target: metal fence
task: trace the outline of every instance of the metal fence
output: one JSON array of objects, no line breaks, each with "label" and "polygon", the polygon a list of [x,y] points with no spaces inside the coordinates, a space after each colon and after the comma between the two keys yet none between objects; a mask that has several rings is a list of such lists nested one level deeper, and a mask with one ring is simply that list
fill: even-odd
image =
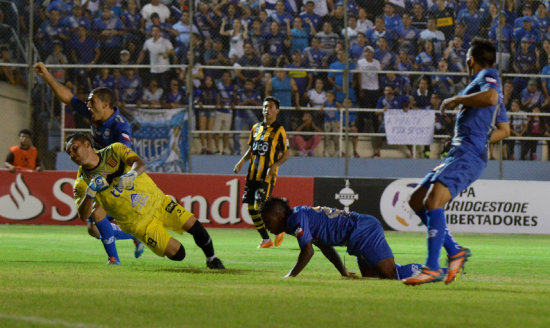
[{"label": "metal fence", "polygon": [[470,40],[476,35],[494,40],[498,50],[498,68],[504,83],[504,99],[514,130],[513,137],[496,148],[509,148],[502,153],[493,149],[491,156],[497,159],[547,160],[546,144],[550,130],[547,126],[549,95],[548,88],[550,44],[549,19],[545,2],[491,1],[413,1],[353,0],[329,2],[321,1],[159,1],[88,1],[86,7],[78,6],[85,1],[0,1],[0,54],[2,58],[0,79],[26,89],[30,122],[43,152],[56,152],[65,131],[88,128],[88,123],[58,102],[45,83],[29,71],[34,63],[43,60],[55,77],[78,97],[85,98],[91,89],[98,86],[107,86],[116,90],[119,108],[129,116],[135,107],[167,108],[187,107],[191,118],[191,154],[243,153],[251,123],[261,119],[261,98],[272,94],[281,99],[282,110],[279,119],[288,131],[296,155],[382,157],[438,157],[445,140],[452,132],[453,117],[439,117],[434,127],[436,137],[432,146],[398,150],[383,144],[383,109],[389,106],[409,110],[436,109],[441,100],[461,90],[467,83],[465,58]]}]

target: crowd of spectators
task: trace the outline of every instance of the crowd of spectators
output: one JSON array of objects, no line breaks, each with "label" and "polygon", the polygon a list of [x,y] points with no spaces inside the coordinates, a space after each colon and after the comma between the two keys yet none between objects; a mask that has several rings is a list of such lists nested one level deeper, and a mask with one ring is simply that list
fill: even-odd
[{"label": "crowd of spectators", "polygon": [[[499,13],[499,2],[490,0],[347,0],[347,10],[342,1],[332,0],[68,0],[35,0],[35,43],[42,59],[54,64],[153,64],[149,71],[130,68],[93,70],[87,69],[59,70],[55,76],[77,90],[106,85],[116,90],[120,107],[128,110],[134,106],[173,108],[187,101],[191,92],[185,89],[186,65],[192,60],[193,95],[198,99],[196,127],[200,130],[243,130],[262,115],[259,111],[245,111],[238,108],[243,105],[257,106],[266,95],[277,96],[285,108],[278,117],[288,131],[338,131],[340,119],[338,108],[399,108],[405,110],[434,109],[437,103],[462,89],[467,81],[464,76],[437,74],[448,72],[466,72],[465,59],[469,43],[475,35],[495,40],[500,37],[498,63],[504,73],[550,73],[550,19],[547,1],[524,1],[506,0],[504,8]],[[533,79],[516,77],[505,82],[505,102],[509,112],[548,112],[550,107],[549,79]],[[548,119],[512,114],[513,136],[549,135]],[[383,132],[383,112],[361,112],[350,114],[350,131]],[[216,136],[201,135],[202,153],[241,153],[236,140],[232,150],[226,134],[220,147]],[[292,142],[302,155],[310,155],[321,139],[304,134]],[[435,126],[437,133],[452,134],[452,118],[437,116]],[[29,1],[14,1],[19,9],[21,30],[27,31]],[[308,71],[304,69],[359,69],[353,73]],[[380,70],[425,72],[425,74],[386,74],[371,72]],[[523,141],[522,159],[533,159],[531,146]],[[340,150],[329,136],[324,142],[335,144],[325,155],[340,155]],[[379,155],[381,140],[376,140],[373,155]],[[304,116],[304,107],[319,108]],[[354,147],[354,156],[366,155]],[[189,3],[194,3],[193,14],[190,18]],[[182,64],[181,68],[169,68],[168,64]],[[202,67],[206,65],[227,67],[223,69]],[[513,152],[507,151],[508,158],[513,158]]]}]

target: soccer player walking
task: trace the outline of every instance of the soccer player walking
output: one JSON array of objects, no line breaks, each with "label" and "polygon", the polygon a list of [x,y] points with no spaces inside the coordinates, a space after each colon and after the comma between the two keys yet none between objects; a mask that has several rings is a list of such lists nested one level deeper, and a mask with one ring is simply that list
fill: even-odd
[{"label": "soccer player walking", "polygon": [[[276,97],[269,96],[264,99],[263,104],[263,112],[264,120],[254,125],[251,130],[248,142],[249,146],[246,152],[234,167],[234,173],[238,173],[246,160],[250,159],[245,188],[242,199],[244,203],[248,203],[248,211],[253,221],[254,225],[263,239],[258,248],[268,248],[273,246],[273,242],[269,236],[259,211],[263,202],[270,197],[277,178],[279,167],[288,159],[290,155],[287,136],[284,128],[277,120],[277,116],[279,112],[279,101]],[[279,246],[282,242],[283,238],[283,233],[279,233],[275,240],[275,246]]]},{"label": "soccer player walking", "polygon": [[[447,109],[452,109],[458,106],[459,111],[456,117],[455,132],[450,150],[444,161],[425,176],[411,196],[409,204],[427,227],[427,240],[428,256],[422,271],[414,276],[404,280],[406,285],[417,285],[445,280],[446,285],[454,280],[471,254],[470,250],[459,245],[447,229],[444,206],[472,183],[479,178],[487,164],[488,143],[495,142],[510,136],[510,129],[503,101],[503,96],[498,72],[494,67],[496,51],[491,41],[475,37],[472,41],[466,57],[466,65],[471,82],[458,95],[444,100],[441,105],[442,114]],[[448,270],[445,276],[439,265],[440,250],[443,245],[448,255]]]}]

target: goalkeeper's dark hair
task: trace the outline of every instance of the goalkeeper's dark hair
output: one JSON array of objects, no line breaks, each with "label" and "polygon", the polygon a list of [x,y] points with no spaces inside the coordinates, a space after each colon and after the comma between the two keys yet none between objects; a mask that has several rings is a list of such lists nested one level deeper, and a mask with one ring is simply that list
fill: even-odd
[{"label": "goalkeeper's dark hair", "polygon": [[495,62],[496,58],[496,49],[492,41],[479,37],[474,37],[470,44],[471,50],[471,54],[475,61],[481,66],[485,68],[489,68],[493,66]]},{"label": "goalkeeper's dark hair", "polygon": [[65,142],[65,149],[67,145],[67,144],[72,141],[77,140],[81,142],[83,142],[88,141],[91,145],[93,148],[94,144],[94,143],[91,138],[87,134],[80,132],[74,132],[66,137]]},{"label": "goalkeeper's dark hair", "polygon": [[270,197],[269,199],[265,201],[261,209],[261,214],[267,213],[272,211],[277,212],[281,212],[285,213],[285,217],[287,217],[291,215],[292,214],[292,210],[288,204],[288,200],[284,198],[274,197]]}]

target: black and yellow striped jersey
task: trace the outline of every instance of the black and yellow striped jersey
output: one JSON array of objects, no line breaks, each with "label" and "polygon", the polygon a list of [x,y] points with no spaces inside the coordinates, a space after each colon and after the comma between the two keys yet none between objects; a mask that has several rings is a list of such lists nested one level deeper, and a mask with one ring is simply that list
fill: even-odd
[{"label": "black and yellow striped jersey", "polygon": [[251,130],[248,143],[252,149],[250,163],[247,176],[247,180],[254,181],[264,181],[269,183],[271,179],[266,177],[267,171],[283,154],[289,148],[286,132],[284,128],[279,122],[275,121],[271,126],[263,122],[256,123]]}]

